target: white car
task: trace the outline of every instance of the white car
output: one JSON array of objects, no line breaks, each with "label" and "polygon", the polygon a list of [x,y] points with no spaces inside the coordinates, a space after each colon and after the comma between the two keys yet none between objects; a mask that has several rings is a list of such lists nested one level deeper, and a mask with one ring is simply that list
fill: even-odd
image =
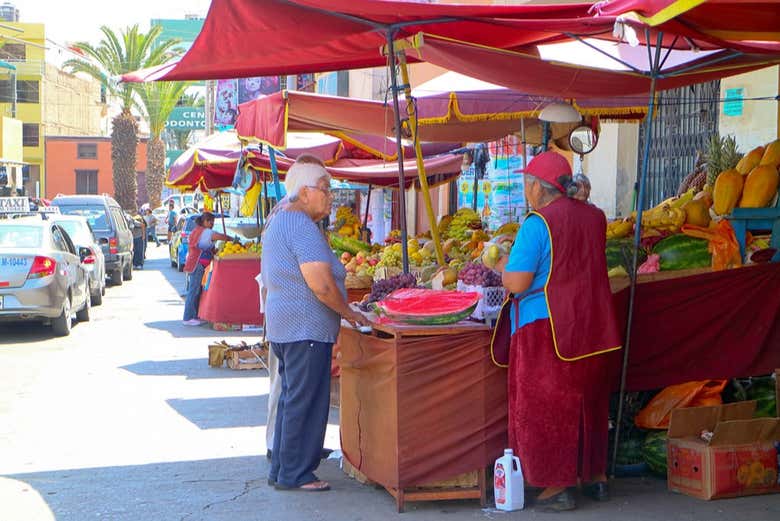
[{"label": "white car", "polygon": [[[167,206],[161,206],[154,209],[152,213],[157,220],[156,231],[158,239],[162,241],[167,240],[168,225],[166,222],[169,210]],[[186,207],[174,209],[177,213],[177,223],[190,215],[200,213],[194,207],[190,206],[184,206]]]}]

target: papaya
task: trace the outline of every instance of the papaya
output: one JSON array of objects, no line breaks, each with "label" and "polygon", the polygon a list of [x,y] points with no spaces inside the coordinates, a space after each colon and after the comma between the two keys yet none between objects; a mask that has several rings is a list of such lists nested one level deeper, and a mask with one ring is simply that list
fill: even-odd
[{"label": "papaya", "polygon": [[771,165],[777,168],[780,163],[780,138],[766,145],[765,151],[759,164],[762,165]]},{"label": "papaya", "polygon": [[719,174],[715,182],[713,190],[713,208],[716,214],[721,215],[726,215],[731,213],[734,207],[736,207],[740,199],[744,183],[742,175],[735,169],[730,169]]},{"label": "papaya", "polygon": [[764,146],[759,146],[751,151],[740,159],[735,168],[743,175],[746,175],[754,168],[759,165],[763,157],[765,150]]},{"label": "papaya", "polygon": [[767,206],[772,200],[777,192],[780,179],[776,167],[767,164],[755,167],[747,176],[745,182],[741,201],[739,206],[743,208],[762,208]]},{"label": "papaya", "polygon": [[708,227],[711,220],[707,203],[704,198],[701,198],[690,201],[683,206],[683,209],[686,213],[686,224],[689,224],[704,227]]}]

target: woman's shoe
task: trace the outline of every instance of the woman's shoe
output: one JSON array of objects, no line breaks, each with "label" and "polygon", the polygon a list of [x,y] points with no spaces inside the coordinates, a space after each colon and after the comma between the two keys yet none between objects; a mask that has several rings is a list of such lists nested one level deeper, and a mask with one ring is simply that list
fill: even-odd
[{"label": "woman's shoe", "polygon": [[598,482],[594,482],[583,486],[582,491],[584,495],[596,501],[607,501],[610,499],[609,488],[607,482],[602,481]]},{"label": "woman's shoe", "polygon": [[576,502],[572,489],[568,488],[567,489],[548,498],[535,500],[533,505],[534,509],[544,512],[559,512],[568,511],[576,509]]}]

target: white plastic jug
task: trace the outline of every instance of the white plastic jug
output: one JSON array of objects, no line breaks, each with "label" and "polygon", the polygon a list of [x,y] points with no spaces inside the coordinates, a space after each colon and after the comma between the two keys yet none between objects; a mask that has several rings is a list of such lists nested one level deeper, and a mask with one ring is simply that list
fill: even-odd
[{"label": "white plastic jug", "polygon": [[521,510],[524,506],[524,481],[519,458],[513,455],[512,449],[505,449],[504,455],[496,460],[494,467],[494,488],[495,504],[497,509],[507,511]]}]

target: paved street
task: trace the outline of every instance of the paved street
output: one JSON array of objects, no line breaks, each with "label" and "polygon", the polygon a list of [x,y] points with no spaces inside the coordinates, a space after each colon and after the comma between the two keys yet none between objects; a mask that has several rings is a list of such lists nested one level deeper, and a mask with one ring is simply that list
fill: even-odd
[{"label": "paved street", "polygon": [[[267,465],[264,442],[266,398],[269,383],[264,371],[234,371],[207,366],[207,343],[216,339],[257,341],[240,333],[219,333],[203,327],[189,328],[181,326],[183,275],[170,268],[163,248],[151,246],[147,266],[121,288],[109,288],[103,306],[92,309],[92,322],[75,325],[71,337],[55,339],[36,326],[0,326],[0,521],[27,521],[42,520],[81,521],[91,519],[128,520],[378,520],[396,517],[394,503],[388,494],[345,477],[335,459],[322,465],[319,476],[330,481],[334,490],[321,494],[275,491],[266,485]],[[780,520],[780,495],[707,502],[667,493],[663,481],[649,478],[620,480],[613,486],[614,500],[604,505],[585,501],[580,511],[558,516],[562,519],[695,520],[715,521],[735,519]],[[509,514],[481,508],[473,501],[409,504],[404,518],[424,520],[445,519],[534,519],[547,517],[532,510]],[[333,411],[326,446],[338,448],[337,411]]]}]

